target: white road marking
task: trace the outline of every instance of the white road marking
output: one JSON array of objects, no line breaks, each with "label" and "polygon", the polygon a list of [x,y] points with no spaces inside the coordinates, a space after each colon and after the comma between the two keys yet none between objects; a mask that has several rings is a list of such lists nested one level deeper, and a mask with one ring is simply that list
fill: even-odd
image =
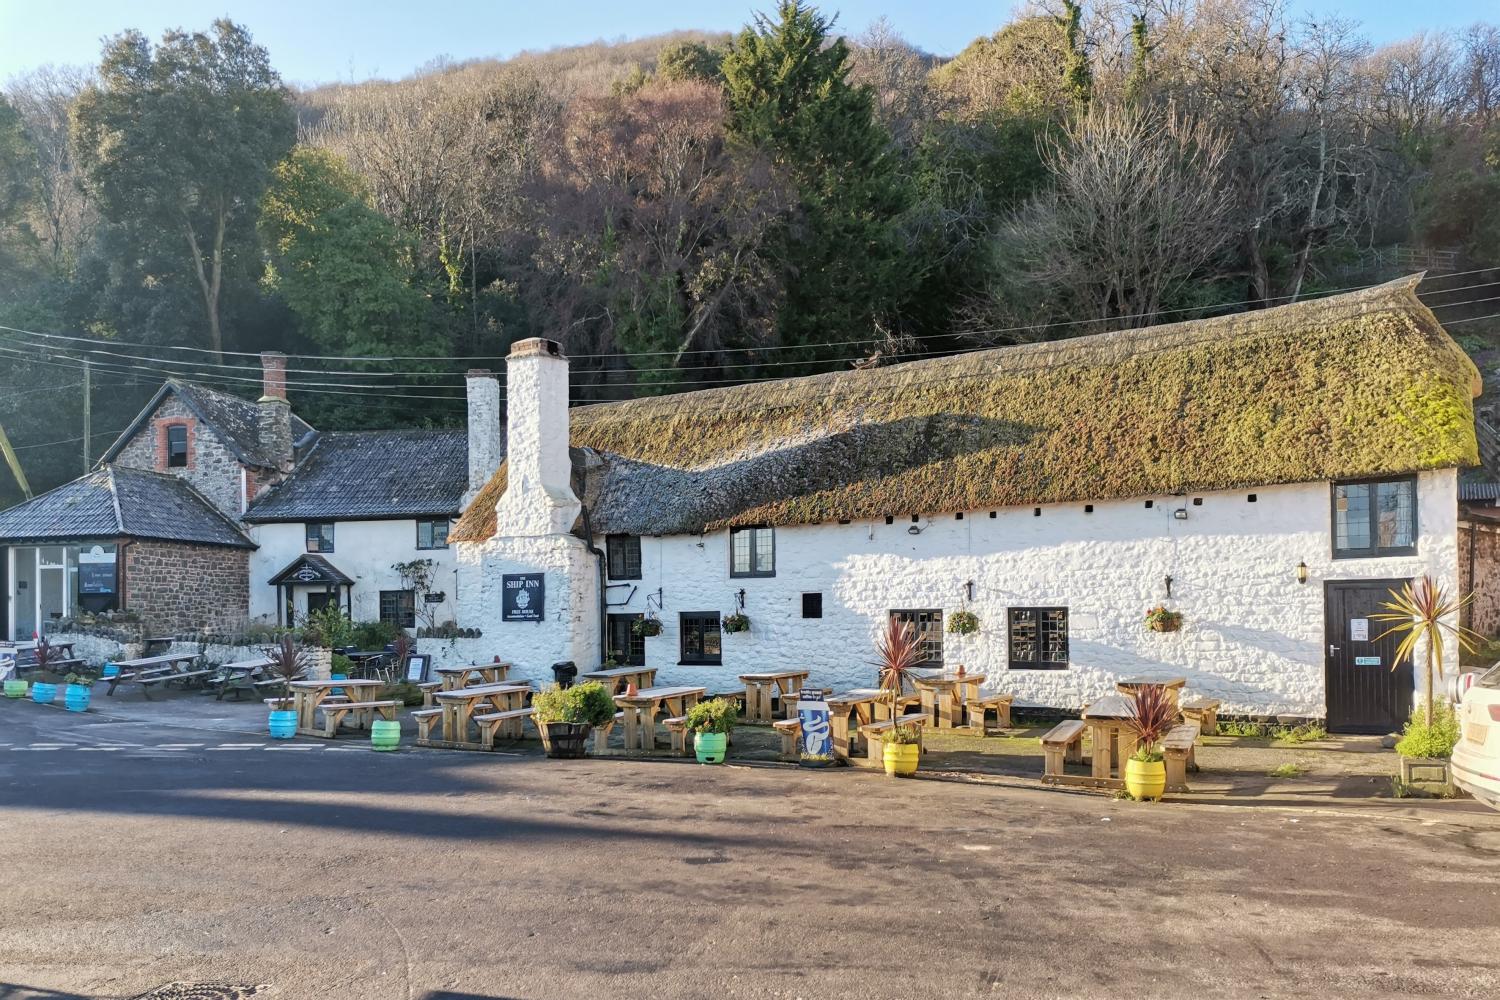
[{"label": "white road marking", "polygon": [[223,744],[218,746],[210,747],[207,749],[215,751],[244,751],[264,748],[264,744]]},{"label": "white road marking", "polygon": [[77,746],[76,744],[32,744],[26,748],[16,748],[19,749],[42,750],[55,750],[60,749],[73,748]]},{"label": "white road marking", "polygon": [[324,749],[322,745],[304,744],[299,745],[294,744],[290,745],[266,747],[270,751],[304,751]]},{"label": "white road marking", "polygon": [[171,744],[158,744],[155,749],[177,750],[202,748],[205,745],[201,743],[175,743]]}]

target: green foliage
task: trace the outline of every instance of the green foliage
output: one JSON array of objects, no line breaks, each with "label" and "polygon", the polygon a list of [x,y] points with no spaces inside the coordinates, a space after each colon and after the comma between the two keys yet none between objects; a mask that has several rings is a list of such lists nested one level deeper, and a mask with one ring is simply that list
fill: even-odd
[{"label": "green foliage", "polygon": [[1182,613],[1168,609],[1164,606],[1158,606],[1149,610],[1145,617],[1145,623],[1148,629],[1159,632],[1173,632],[1180,629],[1183,618]]},{"label": "green foliage", "polygon": [[367,621],[353,624],[351,644],[361,651],[383,650],[385,646],[394,642],[397,636],[402,630],[394,622],[380,621]]},{"label": "green foliage", "polygon": [[920,727],[908,725],[898,725],[885,732],[881,738],[883,744],[904,745],[915,745],[920,743],[921,737]]},{"label": "green foliage", "polygon": [[351,676],[354,668],[354,662],[347,656],[340,653],[334,653],[331,658],[331,665],[330,669],[331,673],[344,675],[345,677]]},{"label": "green foliage", "polygon": [[400,681],[383,687],[380,700],[395,700],[408,707],[417,706],[424,704],[424,694],[422,690],[417,684],[407,681]]},{"label": "green foliage", "polygon": [[95,682],[97,678],[93,673],[87,672],[70,672],[64,679],[65,683],[85,687],[91,687]]},{"label": "green foliage", "polygon": [[[1082,6],[1077,0],[1063,0],[1064,13],[1061,18],[1067,45],[1067,53],[1064,76],[1072,101],[1080,106],[1088,103],[1092,95],[1092,74],[1087,54],[1084,50],[1081,34]],[[1144,30],[1144,17],[1140,22]]]},{"label": "green foliage", "polygon": [[1296,745],[1308,742],[1314,742],[1326,739],[1328,735],[1326,728],[1322,723],[1310,722],[1294,727],[1281,726],[1273,729],[1270,734],[1277,743],[1285,745]]},{"label": "green foliage", "polygon": [[614,703],[608,692],[601,683],[594,681],[564,689],[554,683],[535,695],[532,702],[535,721],[542,725],[555,722],[597,726],[605,724],[613,718],[615,711]]},{"label": "green foliage", "polygon": [[1274,778],[1296,778],[1308,772],[1309,768],[1302,764],[1294,762],[1286,762],[1269,771],[1267,776]]},{"label": "green foliage", "polygon": [[632,632],[636,635],[644,637],[653,637],[661,634],[663,627],[662,621],[653,615],[635,619],[631,626]]},{"label": "green foliage", "polygon": [[301,631],[301,637],[308,645],[331,648],[342,648],[350,645],[353,633],[353,624],[340,607],[330,604],[323,608],[307,615]]},{"label": "green foliage", "polygon": [[747,615],[738,612],[726,615],[721,618],[721,628],[724,633],[729,634],[747,632],[750,627],[750,621]]},{"label": "green foliage", "polygon": [[738,720],[738,707],[735,701],[720,697],[698,702],[687,711],[686,718],[686,727],[696,733],[730,733]]},{"label": "green foliage", "polygon": [[980,626],[979,617],[974,613],[967,610],[960,610],[948,616],[947,631],[952,634],[967,635],[977,632]]},{"label": "green foliage", "polygon": [[680,81],[693,80],[716,83],[722,82],[722,65],[725,53],[722,47],[709,45],[700,41],[681,41],[663,48],[658,56],[657,75],[668,81]]},{"label": "green foliage", "polygon": [[1164,753],[1159,749],[1140,744],[1131,755],[1131,759],[1142,762],[1149,763],[1158,763],[1164,761]]},{"label": "green foliage", "polygon": [[1460,737],[1460,728],[1457,715],[1451,705],[1439,700],[1432,708],[1430,722],[1423,707],[1417,705],[1405,726],[1402,737],[1395,747],[1399,755],[1410,758],[1449,758]]}]

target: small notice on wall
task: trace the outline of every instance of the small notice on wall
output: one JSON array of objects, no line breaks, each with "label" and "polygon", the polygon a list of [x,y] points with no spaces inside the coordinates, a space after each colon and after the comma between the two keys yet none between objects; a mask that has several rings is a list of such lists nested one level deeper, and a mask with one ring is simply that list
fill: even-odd
[{"label": "small notice on wall", "polygon": [[1350,620],[1349,641],[1368,641],[1369,636],[1368,619],[1362,618],[1355,618]]},{"label": "small notice on wall", "polygon": [[1381,661],[1380,657],[1374,656],[1361,656],[1355,658],[1355,666],[1381,666]]},{"label": "small notice on wall", "polygon": [[539,622],[544,621],[545,603],[544,573],[527,574],[505,574],[502,578],[502,621]]}]

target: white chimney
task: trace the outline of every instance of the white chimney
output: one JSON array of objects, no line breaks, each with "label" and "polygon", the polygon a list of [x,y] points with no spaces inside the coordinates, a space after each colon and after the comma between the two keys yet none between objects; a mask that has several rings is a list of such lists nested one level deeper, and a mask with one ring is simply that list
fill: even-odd
[{"label": "white chimney", "polygon": [[466,507],[494,474],[501,462],[503,453],[500,425],[500,392],[498,382],[488,369],[471,369],[466,374],[468,449],[468,487],[462,499],[462,506]]},{"label": "white chimney", "polygon": [[558,343],[536,337],[515,343],[507,360],[507,489],[497,505],[497,535],[528,536],[570,533],[582,507],[571,488],[571,465],[569,455],[568,365]]}]

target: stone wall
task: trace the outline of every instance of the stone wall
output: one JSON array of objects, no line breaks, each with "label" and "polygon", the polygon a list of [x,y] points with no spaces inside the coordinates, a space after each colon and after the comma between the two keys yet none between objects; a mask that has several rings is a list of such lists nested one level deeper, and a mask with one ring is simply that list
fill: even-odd
[{"label": "stone wall", "polygon": [[[174,393],[164,398],[148,422],[124,447],[114,461],[121,466],[171,474],[187,481],[222,513],[237,522],[241,514],[242,465],[211,427],[197,423],[196,414]],[[187,467],[167,468],[164,446],[166,427],[173,424],[183,424],[189,427],[189,453]]]},{"label": "stone wall", "polygon": [[1500,636],[1500,524],[1484,520],[1461,520],[1458,534],[1459,576],[1459,594],[1473,593],[1474,599],[1463,611],[1462,624],[1488,637]]},{"label": "stone wall", "polygon": [[139,540],[125,547],[124,606],[141,617],[149,633],[192,633],[204,627],[223,632],[241,624],[248,618],[249,604],[248,572],[249,550],[174,542]]}]

